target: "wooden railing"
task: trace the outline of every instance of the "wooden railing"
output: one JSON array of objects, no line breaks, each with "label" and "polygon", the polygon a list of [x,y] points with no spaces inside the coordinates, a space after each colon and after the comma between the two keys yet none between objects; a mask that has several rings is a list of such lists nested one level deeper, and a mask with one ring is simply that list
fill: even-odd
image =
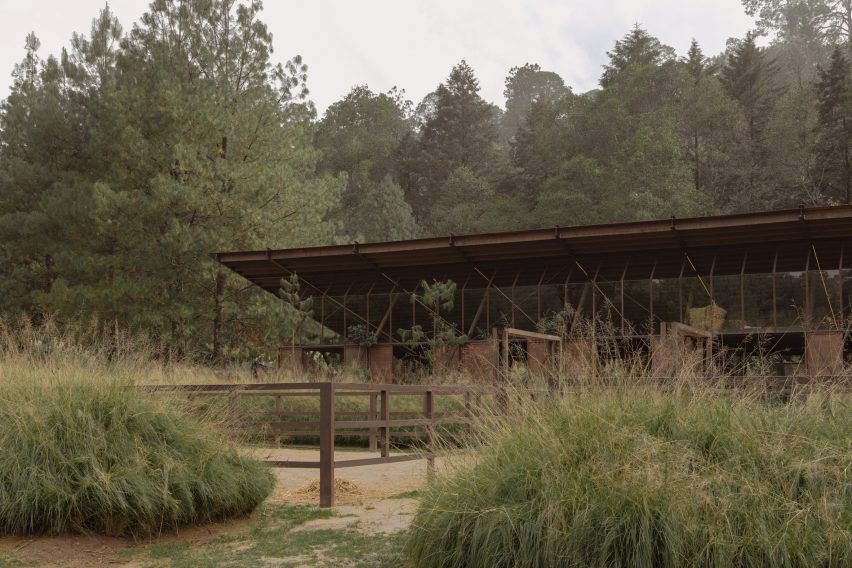
[{"label": "wooden railing", "polygon": [[[318,382],[302,383],[215,384],[211,385],[159,385],[144,388],[156,392],[185,392],[190,399],[201,396],[226,397],[233,427],[265,430],[273,436],[275,447],[279,447],[282,436],[319,436],[319,461],[273,460],[266,461],[271,467],[320,469],[320,507],[331,507],[334,503],[335,469],[426,459],[428,471],[433,471],[436,454],[436,430],[441,427],[458,426],[467,427],[482,408],[483,398],[492,397],[497,404],[505,404],[506,390],[497,388],[462,386],[366,384]],[[334,459],[336,436],[368,436],[370,450],[379,454],[375,457],[338,460]],[[274,397],[274,410],[269,421],[243,420],[238,406],[242,397]],[[318,411],[284,411],[281,400],[296,397],[318,398]],[[392,437],[421,438],[421,448],[399,455],[390,455]],[[367,397],[367,411],[336,411],[336,400],[345,397]],[[391,411],[394,396],[422,397],[422,410]],[[435,412],[437,397],[462,397],[459,406],[460,412]],[[367,419],[353,419],[366,414]]]},{"label": "wooden railing", "polygon": [[[427,459],[427,470],[432,471],[436,454],[436,434],[439,429],[450,427],[469,427],[475,418],[483,412],[486,404],[491,404],[492,411],[505,416],[512,412],[508,399],[546,396],[547,391],[522,390],[494,387],[333,383],[327,382],[296,383],[218,384],[196,385],[156,385],[142,388],[154,392],[170,392],[184,394],[190,399],[209,396],[227,399],[227,411],[233,428],[272,436],[275,448],[280,447],[283,436],[319,439],[319,461],[266,460],[271,467],[320,469],[320,507],[329,507],[334,505],[335,469]],[[726,389],[762,386],[769,393],[781,394],[803,388],[816,380],[803,377],[744,377],[740,380],[729,379],[719,386]],[[376,457],[335,460],[336,437],[367,437],[370,451],[379,453]],[[273,412],[248,415],[240,411],[240,399],[254,397],[273,397]],[[413,397],[422,397],[422,408],[393,411],[393,397]],[[367,397],[366,410],[338,410],[337,399]],[[316,401],[309,410],[287,410],[282,407],[283,400],[298,397]],[[436,400],[442,397],[461,397],[454,412],[436,412]],[[392,438],[411,441],[418,440],[417,448],[411,449],[412,443],[405,444],[411,451],[390,456]],[[851,388],[849,377],[820,378],[820,382]],[[650,381],[663,390],[674,387],[669,379]],[[561,392],[572,392],[571,385],[564,385]],[[256,420],[265,416],[272,420]]]}]

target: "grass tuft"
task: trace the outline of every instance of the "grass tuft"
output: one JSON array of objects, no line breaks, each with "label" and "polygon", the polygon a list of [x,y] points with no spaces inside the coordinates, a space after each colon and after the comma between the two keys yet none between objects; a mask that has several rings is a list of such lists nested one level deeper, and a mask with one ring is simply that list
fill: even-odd
[{"label": "grass tuft", "polygon": [[469,567],[600,566],[622,567],[695,566],[852,566],[852,410],[848,393],[816,393],[782,404],[744,395],[664,393],[650,389],[588,389],[539,408],[526,409],[523,421],[490,423],[481,454],[433,482],[425,491],[407,543],[407,551],[416,567]]},{"label": "grass tuft", "polygon": [[247,514],[272,492],[275,477],[263,464],[240,454],[210,419],[188,415],[176,402],[146,394],[133,386],[141,370],[126,360],[103,362],[93,358],[52,354],[49,358],[34,356],[31,350],[0,349],[0,534],[53,534],[71,532],[90,532],[112,535],[151,536],[180,526]]}]

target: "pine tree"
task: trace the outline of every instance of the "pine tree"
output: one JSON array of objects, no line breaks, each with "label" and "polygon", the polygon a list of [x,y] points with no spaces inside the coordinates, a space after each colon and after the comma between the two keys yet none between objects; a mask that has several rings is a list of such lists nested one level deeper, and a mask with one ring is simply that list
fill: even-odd
[{"label": "pine tree", "polygon": [[[369,239],[381,238],[381,235],[395,233],[384,228],[373,230],[360,224],[361,214],[352,215],[353,208],[357,209],[365,202],[376,197],[380,186],[384,186],[382,191],[388,190],[384,180],[395,173],[397,154],[401,141],[411,130],[411,123],[408,117],[410,102],[403,100],[403,92],[375,93],[365,86],[356,86],[343,99],[331,104],[317,127],[315,143],[322,156],[317,168],[321,172],[332,174],[346,173],[346,185],[339,210],[333,216],[339,220],[342,232],[348,238],[354,238],[359,232]],[[405,226],[397,234],[408,234],[410,227]]]},{"label": "pine tree", "polygon": [[661,43],[656,37],[652,36],[637,23],[631,31],[622,39],[617,41],[613,50],[607,53],[610,63],[604,66],[604,72],[600,80],[601,86],[605,88],[612,85],[622,73],[632,68],[660,65],[675,58],[675,52],[672,48]]},{"label": "pine tree", "polygon": [[416,147],[419,162],[417,166],[419,182],[415,193],[408,196],[417,217],[425,225],[432,227],[431,204],[441,197],[442,188],[450,173],[460,167],[466,168],[477,176],[486,176],[496,160],[497,122],[494,108],[479,96],[480,86],[471,67],[463,60],[453,68],[447,80],[438,86],[434,94],[434,106],[425,118]]},{"label": "pine tree", "polygon": [[852,151],[852,99],[850,95],[850,64],[842,49],[837,47],[832,53],[828,67],[817,70],[819,78],[815,86],[818,98],[817,106],[818,122],[816,130],[817,140],[815,151],[816,158],[814,176],[818,183],[822,195],[833,201],[842,201],[848,204],[852,198],[852,163],[850,163],[850,151]]},{"label": "pine tree", "polygon": [[[302,245],[332,241],[336,227],[326,219],[338,202],[341,183],[335,177],[315,175],[318,153],[312,146],[314,111],[306,96],[306,67],[299,58],[277,65],[270,61],[271,35],[259,18],[260,2],[239,5],[225,0],[186,5],[157,1],[127,36],[106,9],[95,21],[90,37],[74,36],[71,51],[58,62],[45,64],[38,97],[9,98],[3,110],[2,159],[0,227],[18,227],[9,245],[18,261],[19,287],[31,311],[45,310],[64,318],[92,316],[149,334],[173,349],[221,360],[266,342],[276,333],[280,314],[270,296],[250,288],[211,259],[210,253],[222,250]],[[39,173],[31,185],[41,193],[14,209],[5,187],[20,187],[30,173]],[[33,115],[32,104],[49,101]],[[51,123],[49,138],[38,130]],[[23,138],[39,144],[10,143]]]},{"label": "pine tree", "polygon": [[776,70],[774,63],[768,60],[763,50],[756,45],[754,34],[750,32],[730,52],[720,77],[729,95],[739,102],[745,114],[748,130],[748,137],[756,145],[762,144],[765,126],[771,113],[773,102],[782,90],[773,84],[772,77]]},{"label": "pine tree", "polygon": [[683,80],[683,96],[676,109],[680,117],[678,128],[683,137],[687,148],[686,157],[691,164],[693,175],[694,190],[711,197],[720,192],[720,186],[724,176],[726,156],[732,150],[731,139],[736,139],[736,129],[739,115],[735,103],[724,91],[716,75],[716,65],[704,55],[697,41],[693,40],[686,57],[680,60],[688,79]]},{"label": "pine tree", "polygon": [[696,39],[693,38],[686,57],[681,60],[686,66],[696,83],[700,82],[704,77],[714,74],[716,70],[714,65],[704,54]]},{"label": "pine tree", "polygon": [[414,219],[411,207],[405,200],[402,188],[394,182],[391,176],[387,175],[379,184],[371,183],[348,211],[351,221],[351,226],[357,228],[357,232],[352,234],[361,242],[411,239],[420,236],[421,230]]}]

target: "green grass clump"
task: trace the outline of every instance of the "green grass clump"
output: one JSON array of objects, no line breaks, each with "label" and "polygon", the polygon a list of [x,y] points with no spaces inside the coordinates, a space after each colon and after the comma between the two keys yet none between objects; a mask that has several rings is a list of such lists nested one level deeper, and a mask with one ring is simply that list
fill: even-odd
[{"label": "green grass clump", "polygon": [[525,419],[492,424],[480,457],[437,479],[424,494],[406,548],[415,566],[477,568],[567,566],[651,567],[680,566],[838,566],[852,566],[852,405],[848,394],[816,393],[784,405],[742,395],[670,394],[639,389],[589,389],[541,409],[526,409]]},{"label": "green grass clump", "polygon": [[267,467],[239,453],[211,422],[187,414],[173,402],[138,390],[132,385],[140,370],[120,364],[99,363],[81,358],[64,359],[57,353],[46,359],[6,352],[0,360],[0,534],[30,534],[80,532],[149,536],[184,525],[246,514],[263,501],[273,489],[275,479]]}]

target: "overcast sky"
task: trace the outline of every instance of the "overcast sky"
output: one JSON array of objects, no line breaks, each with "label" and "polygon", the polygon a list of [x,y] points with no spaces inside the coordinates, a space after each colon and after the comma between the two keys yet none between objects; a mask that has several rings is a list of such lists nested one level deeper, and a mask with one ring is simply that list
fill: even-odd
[{"label": "overcast sky", "polygon": [[[447,76],[452,66],[464,57],[475,69],[485,98],[503,107],[503,82],[509,68],[531,61],[560,74],[575,91],[582,92],[596,87],[607,50],[637,22],[683,55],[694,36],[709,55],[723,51],[727,38],[744,35],[753,21],[743,13],[740,0],[363,0],[266,0],[262,18],[273,32],[276,61],[300,54],[308,65],[311,96],[320,111],[344,95],[353,85],[367,83],[374,91],[385,91],[394,86],[405,89],[409,98],[417,102]],[[41,57],[61,51],[74,31],[89,33],[92,20],[104,4],[103,0],[0,0],[0,98],[7,96],[13,65],[22,58],[25,35],[31,30],[42,40]],[[148,0],[110,0],[110,5],[127,31],[146,9]]]}]

